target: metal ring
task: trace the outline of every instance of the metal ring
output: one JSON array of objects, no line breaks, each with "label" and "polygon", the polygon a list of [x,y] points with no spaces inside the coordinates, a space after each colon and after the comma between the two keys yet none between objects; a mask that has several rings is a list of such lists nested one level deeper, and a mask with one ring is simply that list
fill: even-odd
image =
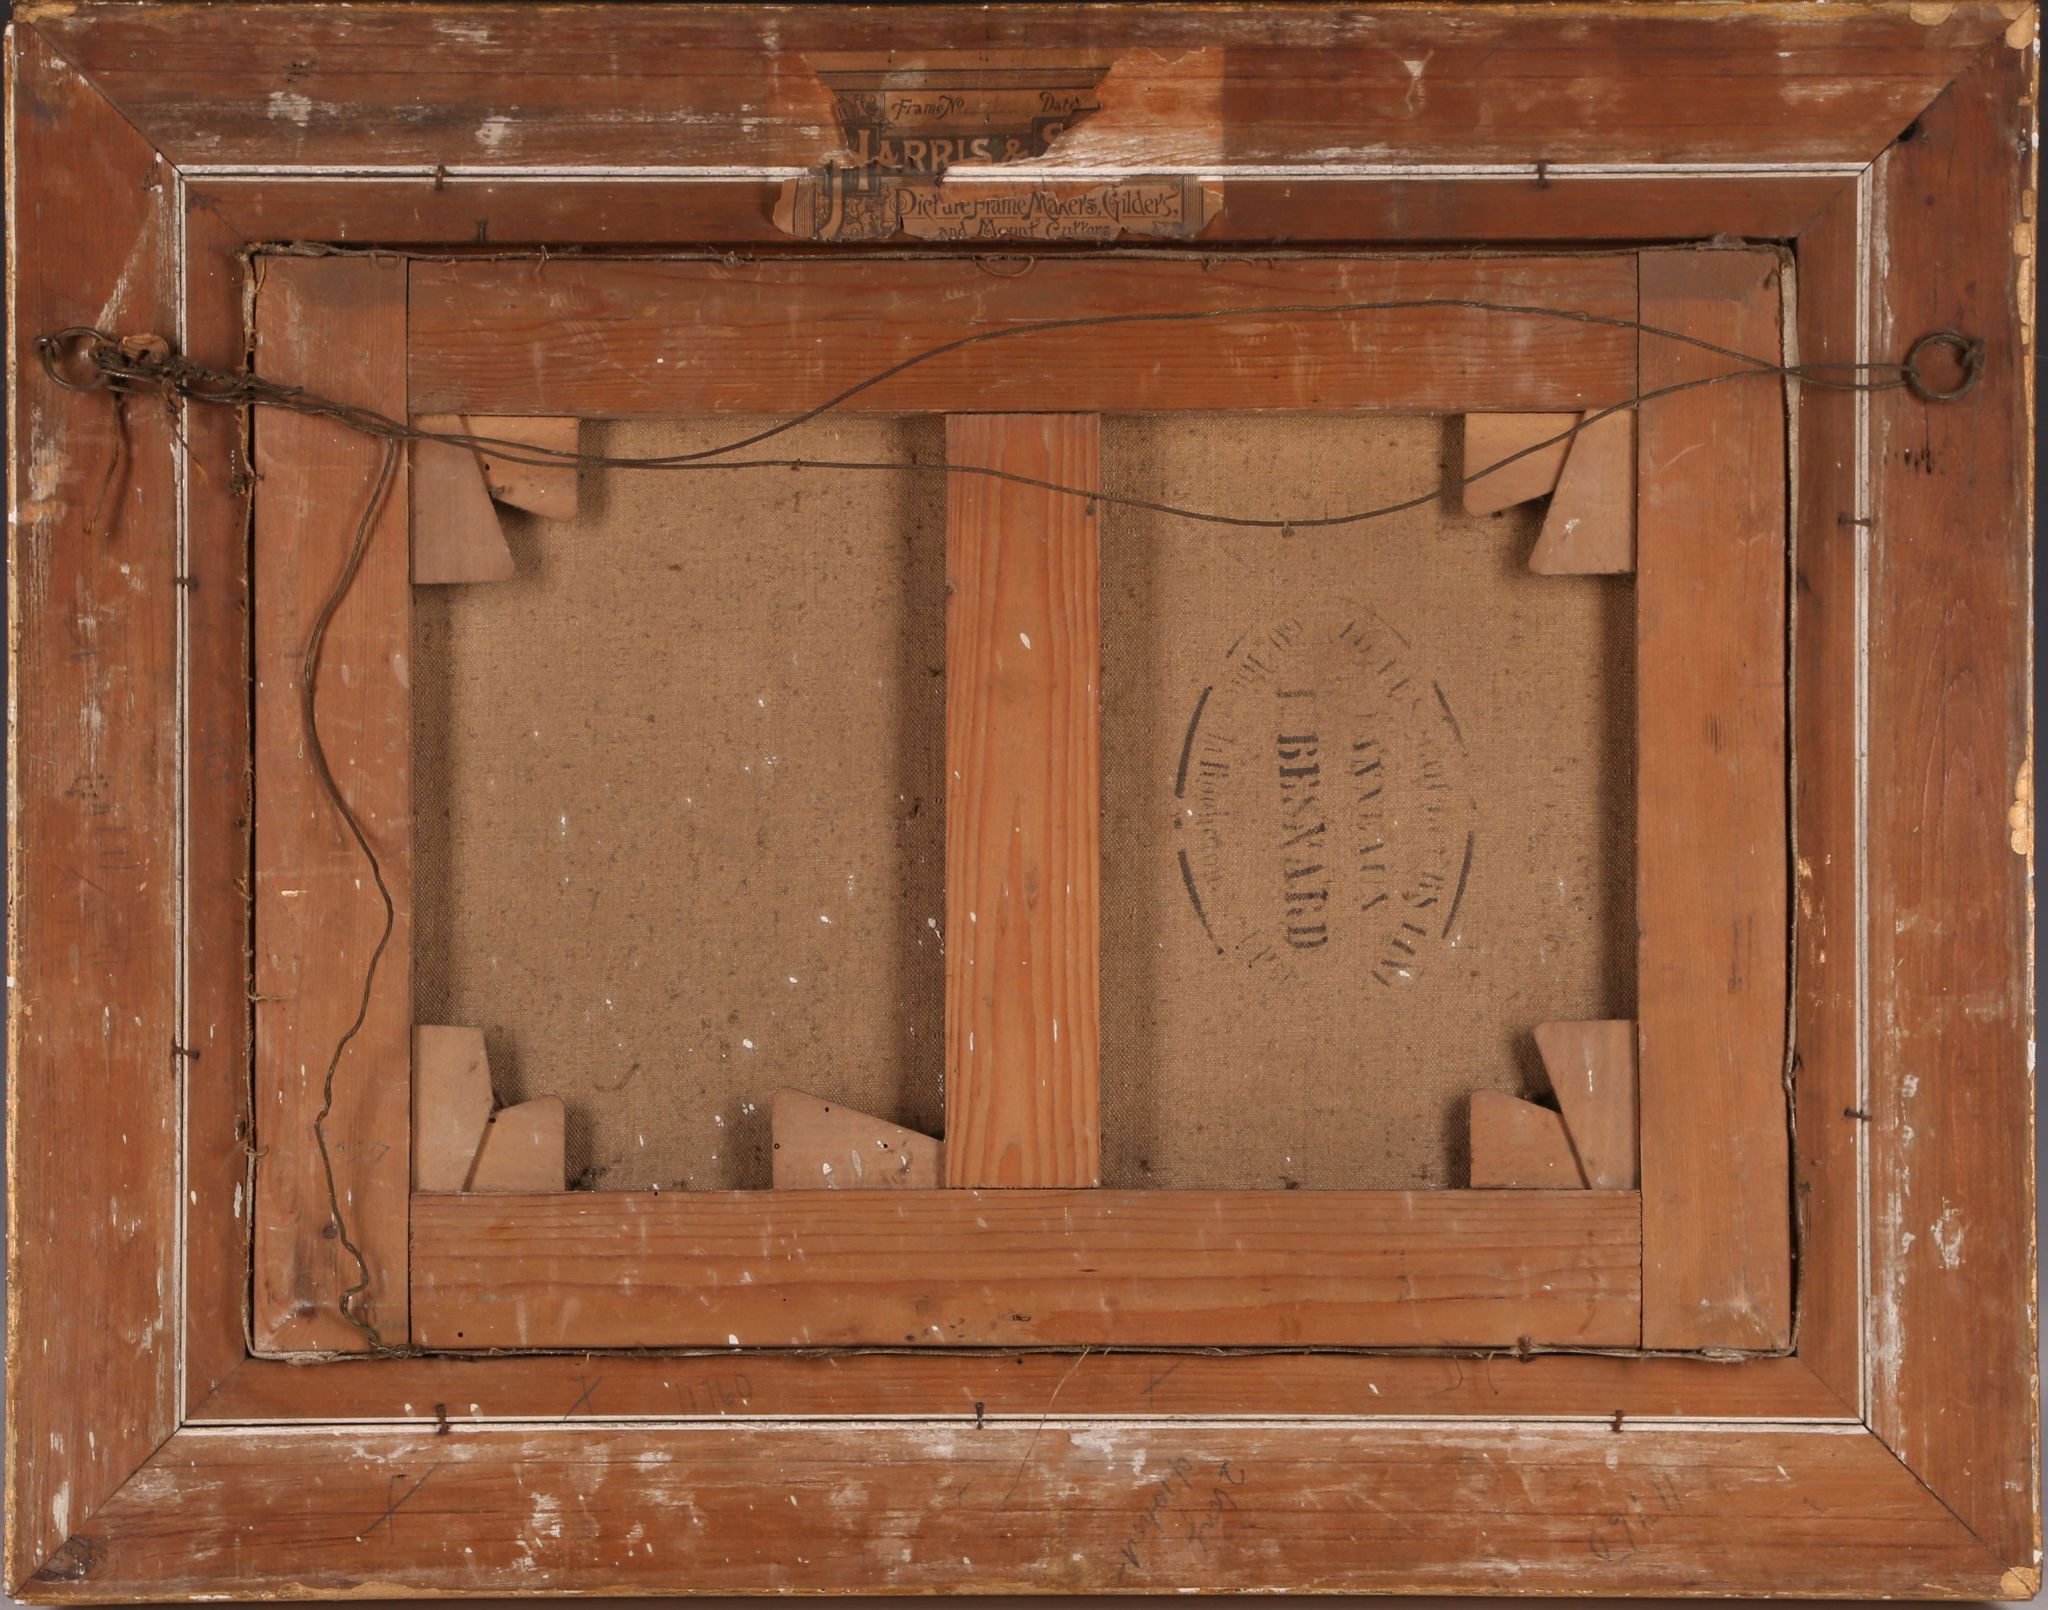
[{"label": "metal ring", "polygon": [[[1902,368],[1906,385],[1921,400],[1932,403],[1953,401],[1968,393],[1981,379],[1986,348],[1982,339],[1968,338],[1953,330],[1944,329],[1924,335],[1909,348]],[[1934,349],[1946,349],[1953,353],[1962,371],[1961,381],[1951,389],[1933,385],[1921,371],[1921,362],[1925,354]]]},{"label": "metal ring", "polygon": [[[92,327],[76,326],[38,337],[35,344],[42,367],[52,382],[65,389],[76,392],[89,392],[108,388],[110,382],[105,370],[93,360],[91,353],[110,339],[102,332]],[[67,375],[59,367],[68,357],[75,372]]]}]

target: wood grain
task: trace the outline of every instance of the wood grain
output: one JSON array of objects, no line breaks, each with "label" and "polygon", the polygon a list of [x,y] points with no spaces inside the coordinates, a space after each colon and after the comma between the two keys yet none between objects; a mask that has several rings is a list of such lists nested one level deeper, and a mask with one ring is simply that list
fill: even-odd
[{"label": "wood grain", "polygon": [[[1099,1088],[1100,658],[1098,514],[1087,499],[977,475],[949,477],[947,526],[945,1180],[947,1186],[1086,1187],[1100,1180]],[[1092,490],[1100,485],[1100,429],[1094,415],[949,415],[947,461]]]},{"label": "wood grain", "polygon": [[[251,483],[231,470],[247,462],[243,423],[227,410],[192,408],[179,421],[191,454],[186,482],[186,785],[186,1049],[185,1172],[185,1407],[188,1412],[244,1361],[250,1271],[252,980],[250,879],[253,815],[249,553]],[[244,266],[235,254],[242,243],[213,216],[187,203],[183,348],[203,364],[230,368],[245,355]]]},{"label": "wood grain", "polygon": [[1612,1416],[1831,1421],[1853,1425],[1837,1396],[1795,1357],[1713,1359],[1565,1353],[1520,1355],[1514,1348],[1458,1353],[1173,1352],[977,1351],[750,1353],[738,1359],[722,1346],[713,1351],[651,1355],[596,1352],[478,1357],[455,1355],[322,1366],[251,1359],[195,1411],[198,1422],[294,1424],[359,1418],[435,1425],[437,1420],[607,1418],[640,1415],[711,1419],[745,1416],[909,1416],[948,1419],[1039,1417],[1054,1390],[1062,1413],[1119,1417],[1292,1415],[1368,1417],[1580,1417],[1611,1425]]},{"label": "wood grain", "polygon": [[[1639,415],[1637,840],[1639,1084],[1644,1226],[1644,1346],[1782,1348],[1791,1333],[1790,1222],[1785,1059],[1788,924],[1786,892],[1784,417],[1782,385],[1768,376],[1691,390],[1648,403]],[[1778,259],[1759,251],[1646,252],[1641,259],[1643,319],[1769,359],[1780,351]],[[1642,360],[1645,390],[1730,369],[1731,360],[1646,335]]]},{"label": "wood grain", "polygon": [[[42,374],[34,338],[79,323],[158,333],[175,330],[170,172],[89,84],[25,30],[9,46],[8,147],[12,349],[9,569],[8,1337],[5,1585],[37,1570],[177,1424],[176,1208],[181,1067],[175,985],[178,760],[176,502],[170,431],[162,412],[139,402],[124,407],[127,452],[116,470],[116,417],[106,397],[63,392]],[[225,1049],[206,1073],[227,1071]]]},{"label": "wood grain", "polygon": [[[1853,955],[1864,918],[1875,967],[1871,1176],[1878,1198],[1873,1418],[1900,1457],[1847,1432],[1455,1428],[1258,1427],[1217,1457],[1271,1449],[1273,1492],[1200,1569],[1225,1582],[1308,1588],[1496,1588],[1505,1565],[1528,1590],[2023,1595],[2035,1586],[2028,1129],[2017,962],[2024,860],[2000,829],[2019,780],[2024,562],[2010,532],[2022,384],[1999,370],[1945,420],[1888,402],[1877,497],[1872,912],[1858,914],[1837,833],[1853,816],[1853,734],[1835,697],[1853,670],[1855,546],[1818,540],[1855,437],[1802,403],[1800,671],[1816,666],[1796,808],[1824,927],[1801,910],[1798,1129],[1807,1207],[1800,1346],[1846,1393],[1857,1376],[1854,1135]],[[1418,1412],[1798,1413],[1840,1401],[1797,1360],[1189,1358],[1171,1367],[1140,1356],[762,1360],[885,1394],[910,1366],[1015,1371],[1017,1425],[970,1433],[987,1376],[946,1377],[951,1424],[901,1430],[772,1427],[793,1457],[764,1462],[758,1425],[688,1432],[590,1427],[431,1431],[432,1389],[459,1382],[523,1418],[570,1413],[597,1373],[581,1357],[292,1366],[256,1359],[231,1372],[205,1406],[298,1418],[417,1413],[422,1428],[178,1435],[109,1502],[101,1497],[175,1419],[148,1391],[170,1354],[119,1340],[164,1289],[153,1229],[119,1245],[96,1227],[109,1194],[171,1223],[155,1139],[119,1161],[88,1147],[24,1164],[13,1123],[14,1287],[29,1316],[61,1316],[64,1357],[12,1361],[8,1583],[33,1563],[19,1540],[52,1538],[54,1479],[69,1468],[76,1536],[30,1587],[41,1598],[357,1589],[492,1593],[523,1579],[566,1590],[597,1579],[640,1590],[871,1585],[885,1569],[920,1587],[1105,1586],[1153,1489],[1116,1501],[1135,1453],[1171,1469],[1171,1445],[1054,1421],[1122,1382],[1191,1416],[1265,1413],[1299,1389],[1349,1414],[1391,1399]],[[11,110],[18,339],[49,315],[163,320],[169,186],[130,156],[163,139],[179,160],[360,162],[414,157],[417,177],[201,176],[245,238],[575,242],[763,239],[770,182],[471,178],[463,161],[688,162],[725,144],[742,164],[823,132],[803,66],[760,62],[765,13],[629,9],[618,98],[595,117],[548,12],[47,5],[16,26]],[[1939,315],[1991,336],[1994,365],[2030,337],[2014,311],[2031,55],[2002,49],[1999,7],[1672,9],[1333,13],[1305,40],[1255,11],[977,12],[975,42],[1227,49],[1230,162],[1729,158],[1865,160],[1907,131],[1880,169],[1873,291],[1900,346]],[[1802,329],[1838,342],[1853,322],[1855,275],[1805,277],[1854,251],[1854,201],[1826,174],[1328,178],[1232,177],[1221,225],[1232,240],[1498,241],[1783,238],[1822,212],[1801,243]],[[107,556],[76,544],[76,507],[107,435],[87,403],[56,398],[58,514],[35,495],[36,439],[17,410],[16,675],[25,755],[77,704],[56,644],[20,605],[37,584],[111,581]],[[15,832],[17,1011],[51,980],[91,901],[60,898],[22,846],[54,804],[22,770]],[[216,1211],[244,1138],[230,1128],[188,1136],[190,1290],[221,1292],[234,1250]],[[190,675],[233,655],[233,599],[206,598],[208,556],[232,553],[199,491],[188,499]],[[89,1125],[158,1114],[173,1081],[89,1041],[94,1001],[59,978],[78,1045],[106,1069]],[[227,1021],[228,896],[193,882],[186,909],[213,952],[189,974],[186,1038]],[[881,51],[937,15],[775,12],[794,54],[823,38]],[[234,815],[215,820],[195,746],[186,805],[194,880],[233,857]],[[166,523],[123,624],[135,664],[160,651]],[[162,724],[144,715],[101,751],[154,802]],[[173,508],[154,421],[136,416],[142,520]],[[186,1363],[195,1395],[225,1359],[223,1310],[193,1311]],[[598,1392],[656,1391],[670,1359],[612,1357]],[[52,64],[36,30],[57,34],[119,109]],[[17,1025],[13,1113],[44,1097]],[[133,1047],[149,1044],[166,989],[141,979]],[[186,1072],[194,1125],[237,1101]],[[186,706],[194,743],[226,680],[209,674]],[[1409,71],[1447,24],[1488,70],[1442,53]],[[121,871],[166,903],[170,860]],[[860,1508],[815,1503],[876,1477],[887,1479]],[[633,1524],[694,1513],[694,1525],[629,1542]],[[1171,119],[1131,159],[1175,149],[1188,130]],[[610,22],[567,47],[601,69]],[[1688,1507],[1658,1513],[1657,1473],[1676,1483]],[[99,1428],[89,1456],[41,1438]],[[223,298],[187,315],[189,336],[225,316]],[[967,1478],[1001,1513],[955,1500]]]},{"label": "wood grain", "polygon": [[[1775,6],[1740,23],[1685,7],[1490,7],[1469,11],[1295,12],[1281,28],[1259,7],[989,8],[968,16],[941,8],[813,6],[771,14],[731,5],[634,7],[570,39],[545,14],[297,5],[288,16],[257,6],[168,13],[145,3],[40,12],[39,25],[178,164],[361,164],[371,129],[382,166],[816,167],[845,148],[834,109],[806,56],[821,51],[926,61],[947,51],[1028,50],[1140,68],[1202,50],[1222,54],[1221,96],[1111,98],[1048,153],[1123,160],[1132,172],[1203,162],[1231,167],[1302,163],[1869,161],[2007,21],[1992,5],[1960,4],[1929,25],[1899,6],[1840,11]],[[1601,85],[1598,116],[1588,116],[1586,85]],[[603,116],[588,101],[591,83],[605,85]],[[1229,139],[1217,147],[1217,112]]]},{"label": "wood grain", "polygon": [[891,1192],[585,1193],[525,1197],[415,1196],[413,1204],[414,1340],[429,1348],[905,1345],[1194,1345],[1513,1346],[1518,1339],[1599,1347],[1631,1343],[1638,1321],[1638,1203],[1634,1194],[1587,1192],[1245,1192],[936,1190]]},{"label": "wood grain", "polygon": [[2016,841],[2008,816],[2031,760],[2029,458],[2033,299],[2032,211],[2035,51],[2000,49],[1954,86],[1875,174],[1874,314],[1877,357],[1895,358],[1927,331],[1952,327],[1988,342],[1982,381],[1963,401],[1929,407],[1903,391],[1873,397],[1869,783],[1871,1031],[1871,1425],[2002,1559],[2020,1566],[2039,1561],[2040,1515],[2036,1326],[2031,810]]},{"label": "wood grain", "polygon": [[494,1098],[483,1031],[477,1028],[446,1025],[416,1025],[412,1032],[412,1085],[411,1114],[412,1189],[427,1192],[464,1190],[492,1115]]},{"label": "wood grain", "polygon": [[[364,859],[315,777],[301,707],[302,661],[314,617],[340,577],[376,476],[382,446],[335,423],[273,410],[258,413],[255,582],[257,1141],[254,1338],[260,1350],[363,1349],[368,1341],[338,1313],[339,1296],[359,1274],[336,1236],[313,1130],[327,1067],[358,1006],[362,979],[385,919]],[[336,780],[372,843],[396,907],[395,929],[369,999],[366,1022],[340,1059],[327,1133],[348,1231],[370,1263],[371,1286],[358,1310],[389,1339],[405,1335],[410,1083],[410,703],[405,691],[411,649],[406,494],[402,479],[385,501],[361,567],[327,635],[318,687],[318,720]],[[258,372],[404,417],[405,265],[369,258],[287,258],[267,264],[256,307]]]},{"label": "wood grain", "polygon": [[[1861,1005],[1858,754],[1863,744],[1857,673],[1863,648],[1859,571],[1867,556],[1869,531],[1860,525],[1858,410],[1866,405],[1853,393],[1803,386],[1795,393],[1800,451],[1791,597],[1794,947],[1794,1170],[1797,1213],[1799,1353],[1859,1416],[1864,1405],[1863,1213],[1859,1175],[1866,1120],[1859,1051]],[[1799,353],[1815,363],[1856,362],[1862,357],[1859,282],[1867,271],[1859,241],[1860,194],[1851,188],[1797,240]]]},{"label": "wood grain", "polygon": [[[1348,258],[1253,260],[1037,258],[1027,274],[993,272],[962,257],[881,260],[421,262],[412,270],[411,389],[419,412],[605,416],[719,412],[786,414],[964,332],[1093,314],[1410,299],[1468,299],[1635,318],[1635,262],[1631,255],[1568,258]],[[991,341],[931,360],[849,400],[848,408],[902,412],[1391,409],[1404,412],[1575,411],[1620,400],[1635,391],[1637,345],[1630,331],[1551,318],[1447,309],[1092,326]]]},{"label": "wood grain", "polygon": [[[1849,180],[1841,175],[1763,170],[1737,174],[1668,171],[1646,175],[1584,174],[1531,157],[1523,172],[1350,177],[1314,171],[1290,178],[1233,172],[1228,181],[1224,210],[1199,237],[1208,247],[1288,241],[1297,246],[1340,244],[1367,248],[1457,241],[1503,245],[1700,239],[1719,231],[1751,239],[1791,238],[1802,230]],[[789,239],[772,221],[779,179],[545,176],[532,178],[397,173],[372,182],[307,175],[195,176],[192,192],[248,240],[314,239],[437,247],[461,239],[497,247],[556,245],[565,242],[657,247],[677,241],[716,241],[736,248],[786,245]],[[1004,254],[1061,251],[1002,240],[994,243]]]},{"label": "wood grain", "polygon": [[[495,501],[553,520],[573,519],[578,511],[580,469],[575,463],[526,462],[507,455],[505,450],[487,447],[477,449],[488,491]],[[460,427],[465,433],[560,454],[574,454],[578,448],[581,420],[574,418],[469,417]]]},{"label": "wood grain", "polygon": [[242,1595],[494,1594],[511,1582],[530,1592],[713,1593],[863,1590],[882,1576],[920,1592],[1162,1590],[1252,1580],[1271,1590],[1492,1593],[1508,1570],[1525,1592],[2012,1595],[2026,1590],[1867,1432],[1725,1427],[1251,1424],[1205,1419],[1146,1428],[1090,1426],[1049,1397],[1033,1420],[976,1426],[970,1411],[943,1425],[810,1425],[765,1419],[727,1426],[418,1428],[354,1427],[332,1438],[262,1430],[183,1431],[110,1503],[66,1576],[36,1583],[40,1595],[64,1601],[179,1594],[230,1579]]}]

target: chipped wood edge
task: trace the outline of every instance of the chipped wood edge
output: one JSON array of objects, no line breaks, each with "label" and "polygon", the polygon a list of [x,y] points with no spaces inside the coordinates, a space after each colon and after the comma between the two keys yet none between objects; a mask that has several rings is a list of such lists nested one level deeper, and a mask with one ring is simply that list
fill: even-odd
[{"label": "chipped wood edge", "polygon": [[[183,1435],[142,1469],[152,1474],[150,1499],[140,1499],[145,1483],[134,1483],[105,1508],[104,1525],[96,1523],[90,1536],[83,1530],[74,1544],[61,1551],[55,1574],[28,1585],[29,1598],[82,1598],[118,1590],[119,1571],[111,1571],[92,1582],[91,1560],[100,1552],[102,1538],[123,1549],[134,1537],[138,1509],[177,1490],[177,1483],[188,1473],[192,1445]],[[1984,1578],[1974,1571],[1965,1582],[1952,1576],[1947,1564],[1912,1569],[1902,1562],[1898,1582],[1903,1585],[1911,1569],[1911,1584],[1923,1590],[1974,1594],[1989,1591],[2017,1597],[2030,1593],[2039,1585],[2039,1567],[2002,1568],[1997,1584],[1987,1589]],[[155,1597],[165,1591],[165,1580],[148,1558],[161,1555],[156,1540],[128,1559],[143,1558],[142,1568],[127,1575],[127,1597]],[[278,1591],[304,1591],[317,1566],[272,1572],[263,1582]],[[21,15],[62,20],[83,9],[66,3],[37,5]],[[215,1518],[224,1527],[230,1524],[230,1513],[220,1509]],[[423,187],[433,176],[415,176]],[[1783,1583],[1764,1583],[1762,1588],[1782,1587]],[[2016,12],[2001,6],[2009,17]]]},{"label": "chipped wood edge", "polygon": [[181,217],[174,169],[101,92],[35,29],[8,27],[5,54],[7,469],[8,1006],[5,1092],[7,1311],[3,1580],[10,1588],[45,1564],[180,1420],[183,1405],[186,1158],[181,1127],[192,1062],[181,958],[184,781],[181,772],[186,601],[175,584],[184,557],[177,430],[163,411],[122,404],[129,482],[115,518],[95,533],[93,497],[116,444],[115,415],[102,400],[61,394],[39,371],[31,341],[48,328],[86,321],[169,330],[182,315]]},{"label": "chipped wood edge", "polygon": [[[1159,1425],[1038,1411],[984,1421],[970,1401],[950,1420],[802,1423],[751,1414],[700,1424],[542,1421],[470,1428],[356,1426],[330,1446],[284,1428],[188,1428],[174,1437],[31,1592],[52,1603],[204,1593],[226,1579],[243,1595],[301,1597],[376,1594],[478,1597],[514,1584],[529,1594],[587,1593],[596,1581],[632,1594],[857,1591],[874,1587],[880,1560],[903,1589],[924,1592],[1183,1590],[1253,1581],[1272,1591],[1496,1592],[1506,1565],[1524,1593],[1640,1592],[1986,1597],[2030,1592],[2035,1573],[2003,1566],[1862,1428],[1492,1420],[1279,1423],[1208,1414]],[[844,1502],[887,1478],[890,1502]],[[599,1451],[607,1473],[601,1501],[590,1487]]]},{"label": "chipped wood edge", "polygon": [[[555,97],[471,96],[476,114],[446,128],[412,129],[404,85],[374,57],[349,73],[337,62],[278,101],[267,100],[276,52],[250,56],[250,33],[202,13],[194,37],[222,59],[217,82],[157,81],[121,44],[157,42],[144,24],[124,38],[71,0],[52,0],[33,12],[83,65],[128,101],[127,115],[174,160],[202,172],[334,163],[349,149],[336,133],[394,123],[391,162],[408,172],[566,163],[594,151],[622,166],[664,164],[777,181],[816,169],[842,147],[842,129],[810,58],[924,40],[914,21],[895,34],[869,26],[850,8],[807,7],[787,17],[723,13],[722,78],[766,81],[743,123],[701,113],[649,130],[636,115],[596,130]],[[1241,173],[1467,160],[1652,159],[1669,149],[1673,132],[1659,102],[1630,93],[1603,119],[1548,106],[1543,128],[1517,138],[1512,107],[1489,105],[1478,126],[1466,98],[1443,94],[1448,64],[1429,49],[1430,10],[1369,20],[1297,15],[1279,39],[1258,7],[1157,6],[1140,22],[1051,14],[1024,26],[998,10],[977,40],[983,46],[1076,52],[1084,62],[1232,54],[1250,67],[1236,81],[1256,88],[1266,63],[1290,46],[1364,62],[1372,93],[1347,98],[1323,86],[1298,104],[1253,101],[1268,132],[1244,149],[1165,107],[1152,117],[1069,120],[1034,158],[1000,165],[1024,178],[1186,172],[1233,181]],[[1729,71],[1747,49],[1781,48],[1786,83],[1763,135],[1752,118],[1700,128],[1688,147],[1702,160],[1797,168],[1867,163],[1899,125],[1887,117],[1904,99],[1932,97],[1966,55],[2011,30],[2007,11],[1967,0],[1921,29],[1894,4],[1839,8],[1776,3],[1748,6],[1738,30],[1709,22],[1680,37],[1692,7],[1664,3],[1621,8],[1573,3],[1535,17],[1498,5],[1472,10],[1466,26],[1490,29],[1496,47],[1490,71],[1517,101],[1549,85],[1559,29],[1587,29],[1590,45],[1698,55],[1707,71]],[[383,47],[476,62],[478,44],[521,57],[535,48],[532,25],[506,19],[463,33],[438,31],[431,12],[413,29],[375,33]],[[1837,66],[1835,79],[1801,58],[1830,44],[1877,50],[1867,72]],[[677,49],[702,48],[708,29],[693,19],[668,35]],[[338,7],[308,6],[310,36]],[[663,35],[619,28],[641,51]],[[1209,104],[1190,82],[1181,103],[1202,110]],[[1579,138],[1559,152],[1560,121]]]},{"label": "chipped wood edge", "polygon": [[1988,343],[1980,384],[1961,402],[1938,410],[1904,394],[1870,398],[1868,711],[1869,904],[1865,916],[1871,984],[1865,1138],[1868,1195],[1865,1418],[1896,1455],[2004,1559],[2037,1568],[2041,1547],[2033,867],[2012,841],[2022,775],[2030,792],[2033,673],[2033,255],[2017,250],[2017,230],[2037,209],[2039,46],[1989,49],[1873,167],[1865,286],[1876,358],[1889,358],[1929,330],[1955,324]]}]

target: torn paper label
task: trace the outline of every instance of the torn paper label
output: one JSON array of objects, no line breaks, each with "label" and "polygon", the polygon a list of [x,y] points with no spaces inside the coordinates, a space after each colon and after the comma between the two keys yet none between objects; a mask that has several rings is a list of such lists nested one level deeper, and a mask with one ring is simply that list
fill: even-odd
[{"label": "torn paper label", "polygon": [[[868,242],[900,237],[936,241],[1106,241],[1129,235],[1183,239],[1198,232],[1221,210],[1221,186],[1189,177],[1139,173],[1103,180],[1136,117],[1149,131],[1174,123],[1171,108],[1214,124],[1221,54],[1197,51],[1169,60],[1144,51],[1116,61],[1078,61],[1031,52],[960,52],[913,60],[826,56],[810,58],[842,131],[844,151],[819,169],[784,185],[773,213],[778,227],[797,238],[825,242]],[[1087,146],[1094,174],[1068,179],[1044,173],[1013,181],[996,176],[1007,166],[1056,167],[1075,155],[1074,130],[1105,133]]]},{"label": "torn paper label", "polygon": [[965,180],[893,179],[881,184],[855,187],[843,169],[786,183],[774,217],[783,231],[805,239],[835,242],[876,241],[900,235],[922,240],[964,242],[1010,240],[1109,241],[1125,235],[1184,239],[1198,234],[1222,209],[1221,185],[1188,177],[1137,177],[1109,182],[1053,181],[1027,183]]}]

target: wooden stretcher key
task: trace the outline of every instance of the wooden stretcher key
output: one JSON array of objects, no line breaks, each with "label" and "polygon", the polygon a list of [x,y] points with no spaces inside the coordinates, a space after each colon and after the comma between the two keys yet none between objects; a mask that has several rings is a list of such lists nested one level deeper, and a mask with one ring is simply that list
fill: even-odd
[{"label": "wooden stretcher key", "polygon": [[943,1143],[936,1139],[786,1086],[774,1093],[772,1108],[772,1184],[777,1190],[838,1190],[872,1188],[932,1188],[942,1184]]},{"label": "wooden stretcher key", "polygon": [[412,581],[419,585],[495,582],[510,579],[517,569],[495,505],[502,503],[553,520],[572,519],[577,510],[578,472],[575,463],[533,463],[519,457],[520,444],[549,454],[575,451],[579,420],[559,417],[490,417],[427,413],[414,421],[422,431],[496,439],[514,445],[493,449],[426,440],[412,442]]},{"label": "wooden stretcher key", "polygon": [[1470,1099],[1471,1185],[1476,1189],[1572,1189],[1585,1184],[1561,1115],[1553,1110],[1497,1091],[1478,1091]]}]

